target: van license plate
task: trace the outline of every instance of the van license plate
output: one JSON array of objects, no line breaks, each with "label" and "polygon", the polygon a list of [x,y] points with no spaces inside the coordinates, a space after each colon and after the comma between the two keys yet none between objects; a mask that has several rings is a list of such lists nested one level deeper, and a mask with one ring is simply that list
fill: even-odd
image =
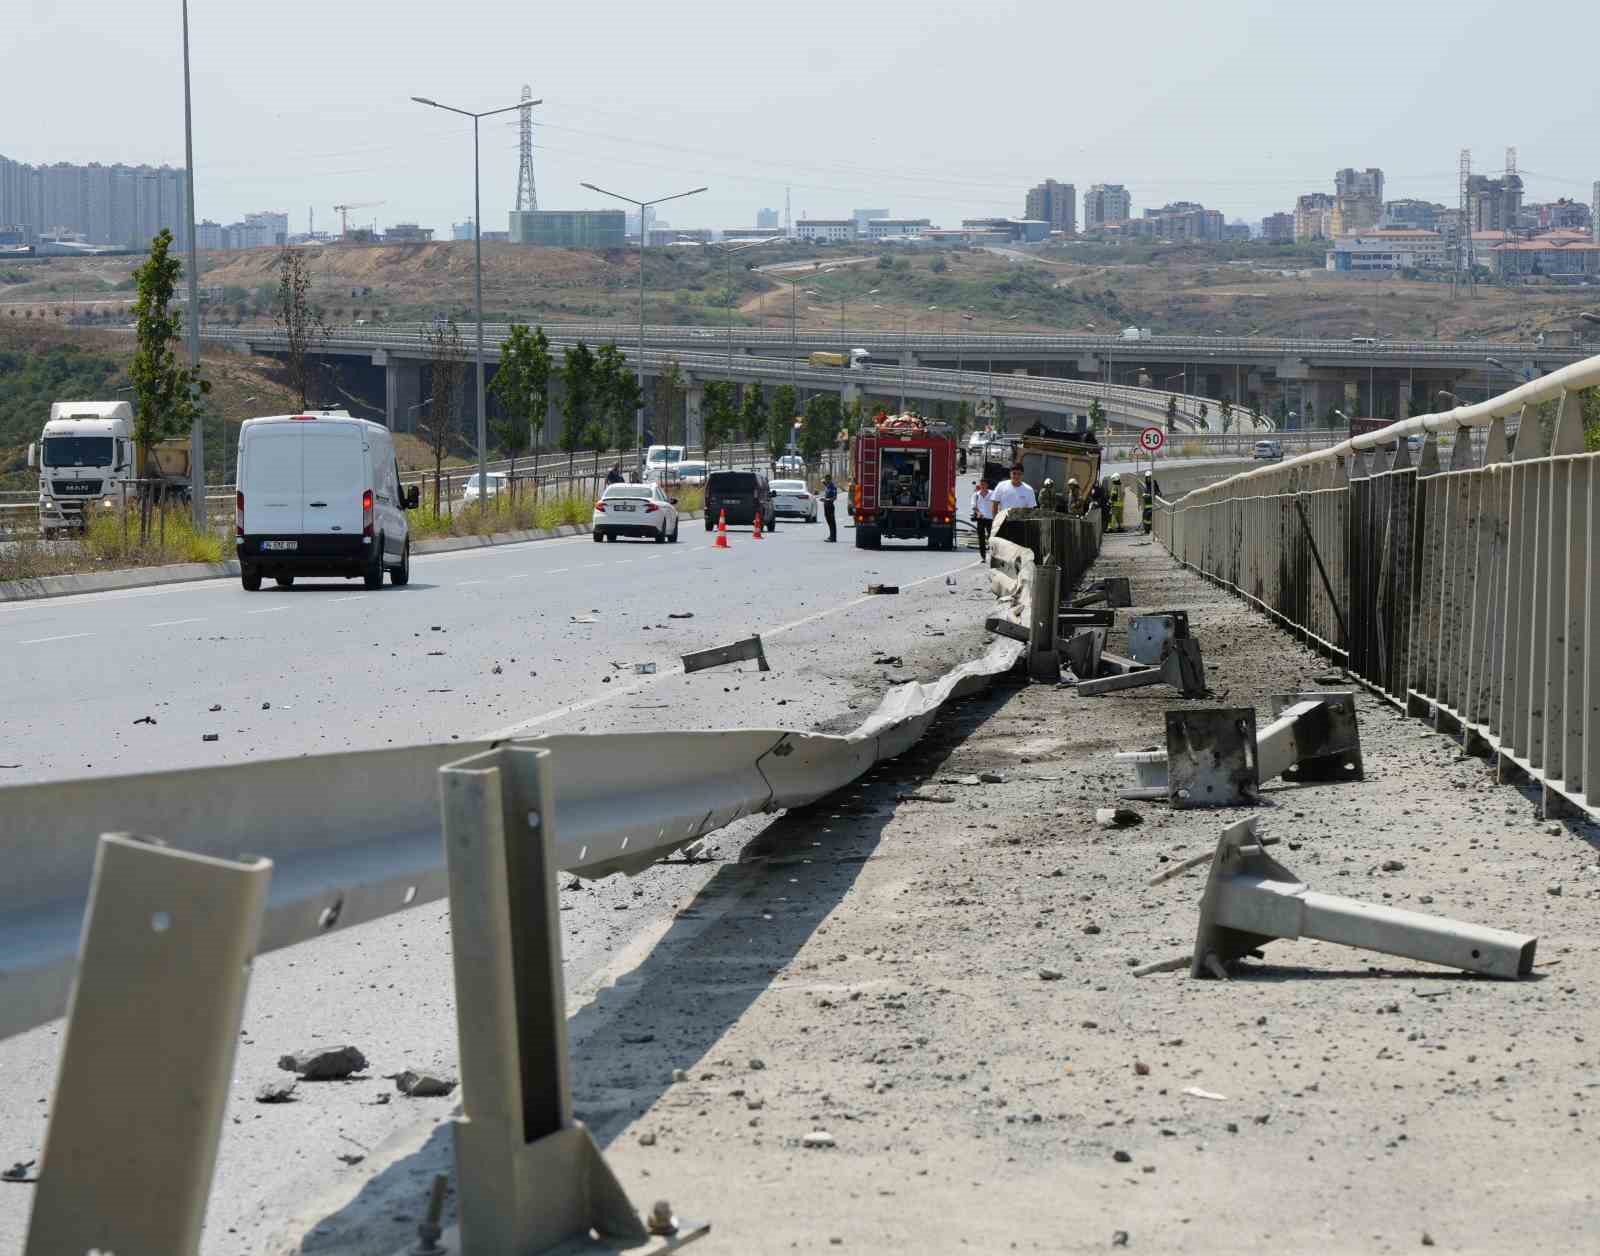
[{"label": "van license plate", "polygon": [[283,551],[291,551],[298,549],[298,540],[266,540],[261,543],[262,550]]}]

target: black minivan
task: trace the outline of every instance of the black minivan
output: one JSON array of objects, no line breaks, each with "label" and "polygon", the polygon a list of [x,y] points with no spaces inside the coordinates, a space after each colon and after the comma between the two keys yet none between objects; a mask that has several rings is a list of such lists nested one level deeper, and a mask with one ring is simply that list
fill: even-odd
[{"label": "black minivan", "polygon": [[777,522],[767,477],[759,472],[731,470],[716,470],[707,475],[704,491],[706,531],[716,528],[720,516],[725,510],[727,524],[753,525],[756,514],[760,513],[764,531],[775,531]]}]

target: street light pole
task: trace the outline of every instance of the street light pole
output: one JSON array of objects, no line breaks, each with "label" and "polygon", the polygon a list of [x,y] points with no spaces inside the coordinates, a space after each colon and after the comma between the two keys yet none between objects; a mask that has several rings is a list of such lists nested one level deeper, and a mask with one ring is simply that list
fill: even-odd
[{"label": "street light pole", "polygon": [[[188,220],[188,353],[190,370],[197,375],[200,363],[198,273],[194,202],[194,174],[188,19],[187,0],[183,0],[182,11],[183,35],[187,216]],[[192,519],[197,532],[203,532],[207,525],[203,416],[197,412],[192,420],[190,438],[190,490]],[[191,401],[198,402],[198,382],[191,386]]]},{"label": "street light pole", "polygon": [[642,475],[644,454],[643,425],[645,399],[644,388],[645,278],[645,256],[648,239],[646,209],[668,201],[694,195],[707,190],[704,186],[667,196],[642,201],[607,190],[591,183],[583,182],[579,186],[636,206],[639,210],[640,248],[638,361],[637,368],[638,400],[636,410],[636,452]]},{"label": "street light pole", "polygon": [[473,112],[442,104],[429,98],[412,96],[414,102],[472,118],[473,124],[474,164],[475,319],[476,325],[476,432],[478,484],[481,492],[487,492],[486,448],[487,444],[484,327],[482,287],[482,231],[479,122],[481,118],[543,104],[542,100],[520,101],[515,105],[485,111]]}]

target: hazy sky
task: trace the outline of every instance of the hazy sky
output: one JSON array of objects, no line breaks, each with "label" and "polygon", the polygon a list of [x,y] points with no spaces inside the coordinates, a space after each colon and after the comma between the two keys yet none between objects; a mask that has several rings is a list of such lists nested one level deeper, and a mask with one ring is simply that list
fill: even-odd
[{"label": "hazy sky", "polygon": [[[1458,149],[1472,147],[1476,171],[1497,173],[1514,143],[1530,200],[1587,199],[1600,171],[1600,105],[1592,74],[1600,5],[1579,3],[1550,14],[1507,0],[1348,0],[1333,6],[1262,0],[1121,3],[1029,0],[902,4],[831,0],[786,4],[701,0],[456,3],[356,0],[191,0],[198,216],[228,222],[254,209],[286,210],[299,231],[314,205],[319,229],[336,226],[335,202],[384,202],[354,217],[444,227],[471,214],[471,122],[411,103],[413,93],[476,110],[515,102],[525,81],[546,103],[536,111],[535,162],[540,208],[599,207],[585,180],[644,199],[706,183],[709,192],[658,212],[676,225],[752,225],[758,206],[781,207],[788,184],[795,216],[834,217],[866,205],[955,227],[963,216],[1021,213],[1026,188],[1047,176],[1076,183],[1124,182],[1139,209],[1185,198],[1248,220],[1291,205],[1296,193],[1330,189],[1336,167],[1380,165],[1389,197],[1418,196],[1454,203]],[[6,0],[0,47],[0,154],[31,162],[183,162],[180,0]],[[485,229],[503,229],[516,192],[517,142],[514,114],[482,122]]]}]

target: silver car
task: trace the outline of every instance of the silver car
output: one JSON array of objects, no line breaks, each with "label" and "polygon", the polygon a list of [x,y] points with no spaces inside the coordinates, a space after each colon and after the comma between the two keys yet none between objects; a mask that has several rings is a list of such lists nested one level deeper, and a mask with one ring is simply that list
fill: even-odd
[{"label": "silver car", "polygon": [[799,517],[810,523],[816,523],[818,516],[817,498],[808,490],[805,481],[796,479],[774,480],[770,482],[774,513],[780,516]]},{"label": "silver car", "polygon": [[1254,460],[1277,461],[1284,457],[1280,442],[1269,440],[1262,440],[1255,442],[1253,449],[1253,456]]}]

